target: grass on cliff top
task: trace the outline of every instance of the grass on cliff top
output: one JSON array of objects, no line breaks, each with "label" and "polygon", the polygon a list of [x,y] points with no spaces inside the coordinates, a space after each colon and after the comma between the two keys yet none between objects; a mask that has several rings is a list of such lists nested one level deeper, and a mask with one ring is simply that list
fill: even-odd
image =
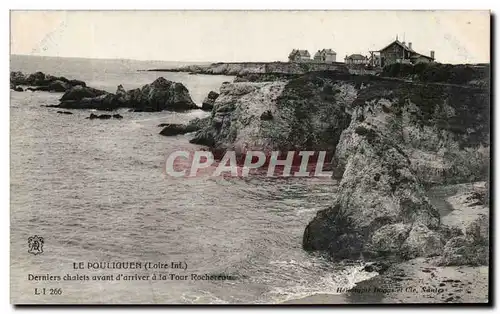
[{"label": "grass on cliff top", "polygon": [[489,87],[490,71],[490,64],[478,65],[456,65],[436,63],[420,63],[415,65],[395,63],[384,67],[381,76],[388,77],[415,79],[424,82],[434,82],[456,84],[466,84],[472,81],[480,81],[483,83],[483,87]]}]

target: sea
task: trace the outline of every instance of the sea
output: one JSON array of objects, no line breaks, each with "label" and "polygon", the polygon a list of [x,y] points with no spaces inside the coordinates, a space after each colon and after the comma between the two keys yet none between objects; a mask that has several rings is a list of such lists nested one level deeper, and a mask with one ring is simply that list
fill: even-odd
[{"label": "sea", "polygon": [[[96,303],[125,304],[136,303],[191,304],[274,304],[318,294],[334,294],[374,275],[363,271],[363,264],[357,261],[334,263],[320,254],[305,252],[302,248],[303,231],[316,212],[330,205],[337,188],[336,181],[322,178],[268,178],[262,175],[243,178],[214,178],[210,177],[182,178],[166,177],[162,171],[167,153],[178,149],[193,151],[202,147],[188,143],[193,134],[170,137],[159,136],[159,123],[185,123],[192,119],[206,117],[209,113],[198,110],[183,113],[167,112],[130,112],[126,109],[117,110],[124,118],[120,120],[87,120],[91,110],[71,110],[73,115],[56,114],[57,109],[42,106],[58,104],[61,93],[11,91],[10,105],[11,267],[11,300],[23,303]],[[114,92],[120,83],[127,89],[140,87],[160,77],[183,83],[188,89],[194,102],[199,105],[211,90],[218,91],[221,83],[235,79],[227,76],[193,75],[186,73],[139,71],[154,68],[170,68],[185,64],[175,62],[11,56],[10,70],[31,73],[38,71],[53,75],[82,80],[89,86]],[[180,269],[87,269],[88,264],[96,262],[124,263],[131,262],[173,265],[181,265]],[[36,235],[43,238],[43,254],[29,254],[28,239]],[[189,274],[224,276],[232,280],[192,280]],[[152,275],[180,275],[175,279],[153,279]],[[60,290],[39,295],[43,288]],[[134,275],[149,275],[148,279],[134,279]]]}]

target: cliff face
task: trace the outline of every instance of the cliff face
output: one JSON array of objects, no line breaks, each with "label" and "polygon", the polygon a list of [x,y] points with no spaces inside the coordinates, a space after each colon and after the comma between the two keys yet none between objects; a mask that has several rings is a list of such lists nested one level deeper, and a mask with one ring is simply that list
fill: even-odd
[{"label": "cliff face", "polygon": [[395,255],[405,258],[440,255],[448,239],[442,233],[439,214],[429,201],[424,188],[425,184],[478,181],[487,179],[489,160],[489,94],[487,90],[443,84],[414,83],[330,72],[316,72],[286,81],[225,84],[221,89],[221,93],[215,103],[208,125],[196,134],[192,142],[208,145],[215,149],[233,149],[240,153],[250,150],[323,150],[335,152],[335,178],[340,180],[339,188],[330,208],[320,211],[304,231],[303,247],[307,250],[323,250],[338,258],[366,256]]},{"label": "cliff face", "polygon": [[430,203],[423,188],[424,183],[467,182],[487,178],[489,159],[489,94],[483,90],[444,85],[436,85],[381,81],[370,83],[358,91],[356,99],[349,107],[351,111],[351,124],[342,132],[335,154],[340,186],[332,207],[319,212],[305,229],[303,245],[306,250],[323,250],[338,258],[366,256],[395,255],[404,258],[440,255],[448,239],[442,236],[439,215]]},{"label": "cliff face", "polygon": [[261,150],[268,152],[275,150],[285,151],[298,150],[324,150],[333,153],[342,130],[348,125],[350,117],[345,110],[345,104],[353,101],[356,93],[354,85],[347,83],[337,82],[326,76],[319,75],[313,80],[309,76],[290,81],[266,82],[251,83],[246,82],[226,84],[221,87],[219,96],[216,100],[212,112],[209,126],[203,129],[197,133],[191,143],[204,144],[220,150],[234,150],[238,153],[244,153],[248,150]]}]

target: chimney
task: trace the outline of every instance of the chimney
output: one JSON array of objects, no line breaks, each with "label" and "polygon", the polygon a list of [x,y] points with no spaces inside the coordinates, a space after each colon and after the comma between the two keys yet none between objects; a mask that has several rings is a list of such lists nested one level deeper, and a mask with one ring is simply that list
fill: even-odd
[{"label": "chimney", "polygon": [[412,49],[412,44],[410,41],[408,44],[409,49]]},{"label": "chimney", "polygon": [[430,57],[433,59],[435,59],[435,51],[431,50],[430,53]]}]

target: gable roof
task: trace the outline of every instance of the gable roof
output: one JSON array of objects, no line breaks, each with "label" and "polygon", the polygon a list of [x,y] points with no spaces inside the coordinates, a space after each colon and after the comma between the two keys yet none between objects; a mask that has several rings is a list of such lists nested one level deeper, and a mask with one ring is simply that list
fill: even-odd
[{"label": "gable roof", "polygon": [[315,57],[318,57],[322,55],[326,55],[328,54],[332,55],[336,55],[336,52],[331,49],[321,49],[323,50],[319,50],[315,53]]},{"label": "gable roof", "polygon": [[307,50],[293,49],[291,53],[290,52],[289,57],[292,57],[298,54],[299,56],[304,57],[310,57],[310,55],[308,51]]},{"label": "gable roof", "polygon": [[336,52],[331,49],[322,49],[321,52],[322,53],[336,54]]},{"label": "gable roof", "polygon": [[401,47],[405,50],[410,52],[417,53],[412,49],[411,49],[407,46],[401,42],[397,39],[395,40],[383,48],[378,51],[383,51],[387,49],[395,44],[400,46]]},{"label": "gable roof", "polygon": [[385,50],[395,44],[400,46],[401,47],[406,51],[410,52],[410,58],[416,58],[421,56],[428,59],[433,60],[434,60],[432,57],[418,53],[414,50],[409,47],[404,43],[401,42],[397,39],[395,40],[383,48],[378,51],[381,52]]}]

